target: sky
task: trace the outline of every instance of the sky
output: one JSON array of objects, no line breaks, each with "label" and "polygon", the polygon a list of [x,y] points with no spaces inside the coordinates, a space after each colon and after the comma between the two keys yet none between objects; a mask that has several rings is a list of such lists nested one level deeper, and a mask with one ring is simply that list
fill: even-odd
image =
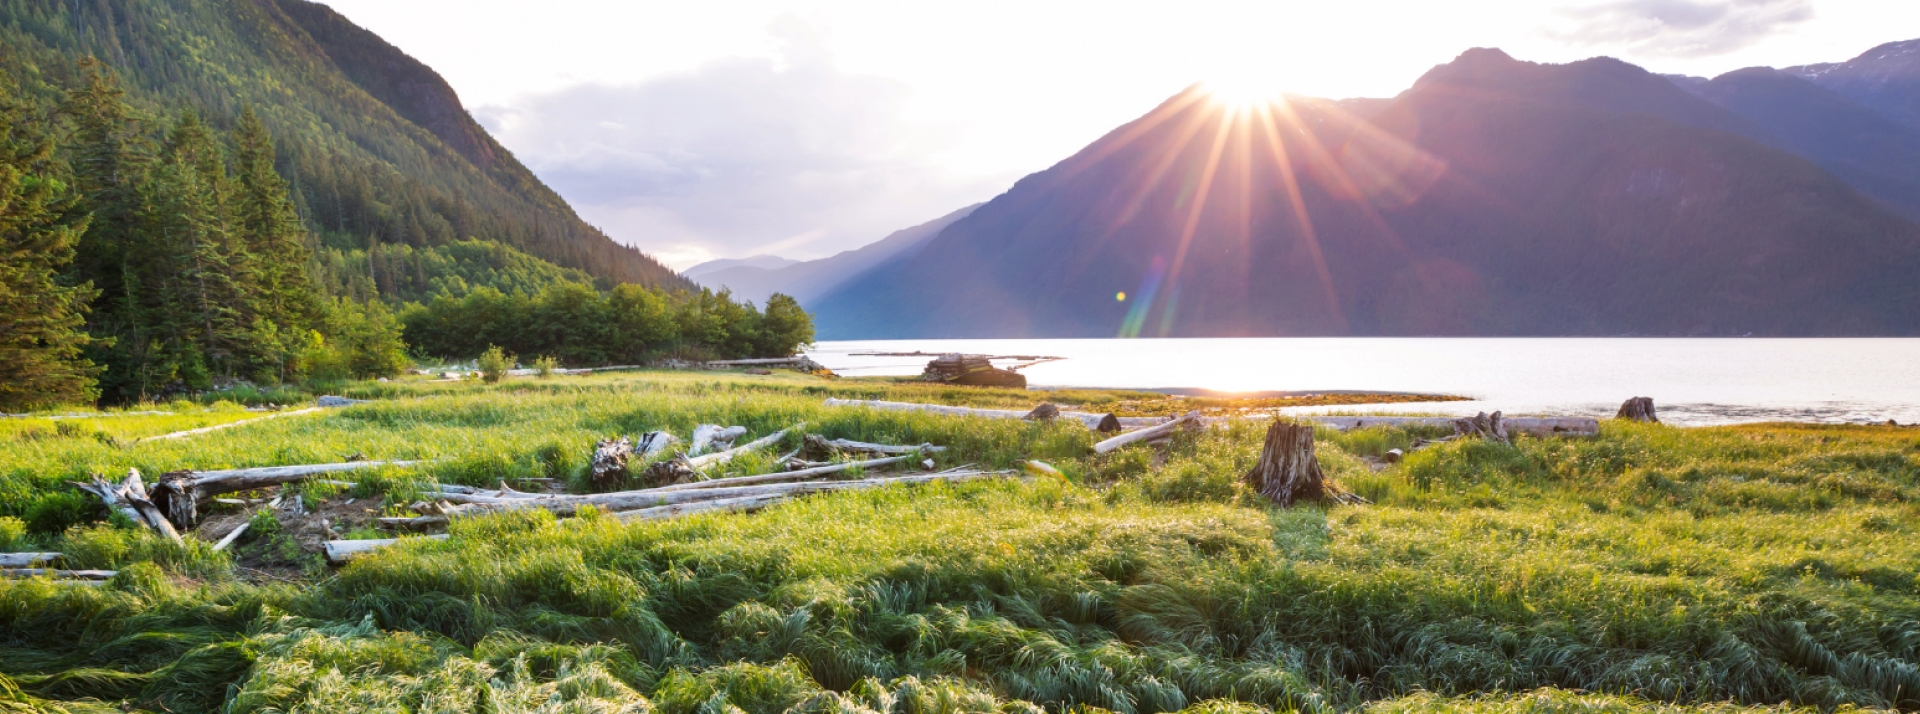
[{"label": "sky", "polygon": [[851,249],[1005,191],[1021,176],[1046,168],[1195,82],[1246,92],[1282,92],[1330,98],[1393,97],[1430,68],[1471,47],[1497,47],[1522,60],[1558,63],[1606,54],[1659,72],[1709,76],[1744,67],[1843,61],[1884,42],[1920,38],[1920,0],[1422,0],[1102,2],[1043,1],[879,2],[552,0],[322,0],[444,75],[476,118],[589,222],[681,270],[710,259],[769,254],[808,260]]}]

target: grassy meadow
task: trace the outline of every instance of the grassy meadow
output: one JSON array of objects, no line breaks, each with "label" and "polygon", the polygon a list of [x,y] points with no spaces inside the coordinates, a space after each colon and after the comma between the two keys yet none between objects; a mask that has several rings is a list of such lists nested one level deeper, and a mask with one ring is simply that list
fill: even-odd
[{"label": "grassy meadow", "polygon": [[[971,419],[821,406],[829,395],[1023,409],[1043,400],[1091,411],[1152,395],[1099,392],[1035,393],[774,374],[647,372],[483,383],[405,381],[349,384],[341,394],[374,402],[174,440],[132,441],[228,415],[217,408],[89,420],[82,428],[0,423],[0,547],[67,552],[67,567],[119,569],[105,588],[0,580],[0,711],[869,713],[1064,712],[1251,714],[1273,711],[1466,712],[1721,712],[1798,709],[1920,709],[1920,429],[1776,424],[1694,429],[1604,421],[1599,438],[1445,443],[1380,469],[1369,458],[1413,443],[1407,431],[1322,432],[1319,458],[1329,475],[1373,504],[1270,510],[1238,480],[1255,459],[1266,424],[1252,420],[1094,457],[1094,436],[1078,424]],[[409,542],[332,570],[264,521],[231,553],[171,544],[103,516],[63,481],[104,474],[379,459],[432,460],[422,467],[355,472],[356,488],[306,490],[315,507],[351,500],[359,514],[399,513],[424,481],[490,486],[502,479],[554,478],[588,491],[581,474],[596,439],[663,428],[685,437],[696,423],[741,424],[757,436],[799,423],[827,438],[945,445],[938,467],[1048,461],[1065,475],[818,495],[758,512],[629,524],[599,513],[558,520],[540,511],[455,521],[451,540]],[[715,476],[769,471],[772,452],[737,460]],[[386,537],[351,522],[338,528],[345,537]],[[269,578],[255,565],[271,554],[281,566]]]}]

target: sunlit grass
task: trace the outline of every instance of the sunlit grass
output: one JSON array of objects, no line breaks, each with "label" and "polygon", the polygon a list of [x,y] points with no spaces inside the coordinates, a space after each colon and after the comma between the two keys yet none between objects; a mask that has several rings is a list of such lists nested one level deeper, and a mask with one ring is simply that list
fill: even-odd
[{"label": "sunlit grass", "polygon": [[[349,392],[382,402],[222,431],[220,437],[118,446],[71,436],[0,456],[4,487],[43,497],[75,470],[204,468],[327,461],[358,451],[371,458],[441,459],[428,467],[359,473],[363,493],[400,492],[422,479],[478,484],[525,475],[577,479],[594,439],[661,428],[684,434],[699,422],[745,425],[757,436],[805,420],[811,433],[873,441],[947,444],[940,466],[1047,459],[1068,477],[888,489],[809,498],[758,512],[629,525],[599,514],[558,521],[541,511],[458,522],[451,538],[380,551],[302,588],[234,583],[226,556],[168,544],[127,527],[38,528],[33,518],[0,529],[15,546],[67,549],[78,567],[121,568],[119,580],[98,590],[28,581],[0,584],[0,668],[25,697],[66,700],[89,695],[155,709],[255,711],[467,708],[483,697],[499,710],[552,702],[602,710],[741,711],[1007,712],[1092,706],[1128,714],[1353,708],[1381,711],[1729,711],[1766,704],[1920,708],[1920,432],[1903,428],[1770,425],[1689,429],[1607,422],[1598,438],[1450,443],[1413,452],[1402,466],[1376,471],[1358,457],[1411,446],[1416,434],[1394,429],[1319,434],[1323,467],[1372,506],[1268,511],[1242,483],[1266,426],[1252,421],[1177,437],[1163,456],[1142,445],[1095,457],[1080,426],[821,407],[826,395],[934,401],[942,389],[693,373],[512,380],[496,388],[451,383],[355,385]],[[730,474],[766,469],[766,455],[729,465]]]}]

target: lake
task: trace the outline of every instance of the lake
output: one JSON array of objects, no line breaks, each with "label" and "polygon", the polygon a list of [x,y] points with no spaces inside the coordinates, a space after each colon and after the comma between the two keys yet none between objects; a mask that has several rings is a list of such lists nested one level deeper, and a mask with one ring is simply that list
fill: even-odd
[{"label": "lake", "polygon": [[1471,397],[1476,401],[1384,405],[1360,410],[1460,413],[1500,410],[1510,414],[1611,416],[1625,398],[1652,396],[1663,421],[1687,426],[1777,420],[1832,422],[1920,422],[1920,338],[1781,339],[1583,338],[1233,338],[1223,339],[994,340],[919,340],[822,342],[808,353],[822,364],[849,376],[920,374],[927,358],[853,356],[854,351],[958,352],[1000,355],[1047,355],[1067,358],[1022,369],[1032,387],[1092,387],[1142,389],[1197,388],[1232,392],[1356,390],[1448,394]]}]

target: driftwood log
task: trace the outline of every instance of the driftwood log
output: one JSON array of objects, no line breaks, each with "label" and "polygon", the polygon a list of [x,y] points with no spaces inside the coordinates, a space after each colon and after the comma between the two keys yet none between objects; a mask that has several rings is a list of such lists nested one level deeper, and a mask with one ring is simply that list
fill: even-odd
[{"label": "driftwood log", "polygon": [[0,568],[19,568],[34,567],[40,564],[57,560],[63,557],[62,553],[52,552],[17,552],[13,553],[0,553]]},{"label": "driftwood log", "polygon": [[1132,443],[1170,436],[1177,430],[1184,428],[1198,428],[1202,425],[1199,411],[1191,411],[1186,414],[1158,425],[1121,434],[1096,443],[1093,448],[1096,454],[1105,454]]},{"label": "driftwood log", "polygon": [[[888,411],[922,411],[951,416],[1017,419],[1025,417],[1028,412],[874,400],[846,400],[830,398],[823,403],[830,407],[862,407]],[[1351,416],[1297,416],[1296,421],[1309,422],[1343,431],[1376,427],[1401,428],[1420,426],[1451,428],[1453,419],[1446,417]],[[1598,434],[1598,420],[1586,417],[1513,417],[1503,421],[1509,432],[1525,432],[1538,437],[1563,436],[1590,436]],[[1062,410],[1059,417],[1079,420],[1090,429],[1100,430],[1104,421],[1110,432],[1159,424],[1165,420],[1161,417],[1125,417]],[[1209,425],[1228,423],[1237,420],[1269,418],[1264,416],[1243,417],[1206,417],[1202,420]]]},{"label": "driftwood log", "polygon": [[175,542],[182,542],[181,537],[159,507],[149,500],[148,492],[137,469],[129,469],[128,477],[117,483],[109,481],[98,475],[92,475],[91,483],[68,482],[76,487],[99,498],[110,510],[117,511],[136,523],[142,524]]},{"label": "driftwood log", "polygon": [[692,470],[697,471],[726,463],[743,454],[775,444],[785,437],[788,433],[805,427],[805,421],[743,445],[719,452],[694,456],[687,459],[687,464]]},{"label": "driftwood log", "polygon": [[818,435],[808,435],[804,440],[801,452],[811,457],[824,459],[836,454],[870,454],[901,455],[921,452],[934,453],[945,451],[946,447],[933,445],[926,443],[914,446],[881,444],[841,439],[828,440]]},{"label": "driftwood log", "polygon": [[436,540],[446,540],[449,536],[445,534],[391,539],[340,540],[325,542],[324,548],[328,561],[335,565],[343,564],[358,555],[406,541],[427,539]]},{"label": "driftwood log", "polygon": [[590,479],[597,483],[624,478],[627,474],[627,464],[634,455],[633,443],[624,436],[598,441],[590,460],[589,471]]},{"label": "driftwood log", "polygon": [[323,412],[324,408],[316,407],[306,409],[276,413],[271,415],[200,428],[137,439],[136,442],[141,441],[163,440],[181,438],[235,427],[271,419]]},{"label": "driftwood log", "polygon": [[724,450],[731,447],[733,441],[747,433],[747,428],[740,426],[722,427],[711,424],[701,424],[694,429],[687,452],[688,457],[698,456],[711,450]]},{"label": "driftwood log", "polygon": [[0,577],[13,578],[22,578],[45,577],[57,579],[96,580],[109,580],[116,575],[118,571],[104,570],[59,570],[35,568],[8,568],[0,570]]},{"label": "driftwood log", "polygon": [[614,513],[615,517],[624,522],[663,520],[703,513],[724,512],[750,512],[786,501],[789,497],[782,495],[757,495],[655,507]]},{"label": "driftwood log", "polygon": [[1258,462],[1244,477],[1249,486],[1281,507],[1289,507],[1298,502],[1332,500],[1349,503],[1364,503],[1364,499],[1335,489],[1326,479],[1317,461],[1314,438],[1314,427],[1310,424],[1299,424],[1277,419],[1269,426]]},{"label": "driftwood log", "polygon": [[1495,411],[1491,415],[1482,412],[1473,417],[1464,417],[1452,420],[1456,435],[1463,436],[1473,436],[1501,443],[1511,443],[1501,411]]},{"label": "driftwood log", "polygon": [[406,467],[429,463],[425,461],[355,461],[342,463],[264,467],[196,472],[188,470],[165,473],[152,490],[153,503],[162,508],[171,522],[180,529],[190,529],[196,525],[200,504],[217,495],[303,481],[314,475],[388,466]]},{"label": "driftwood log", "polygon": [[674,435],[664,431],[654,431],[641,435],[635,447],[636,451],[642,456],[649,459],[663,452],[673,444],[680,442]]},{"label": "driftwood log", "polygon": [[1659,423],[1652,398],[1648,397],[1632,397],[1624,402],[1616,414],[1616,418],[1642,422]]},{"label": "driftwood log", "polygon": [[1026,414],[1023,418],[1027,420],[1043,421],[1052,420],[1060,416],[1061,410],[1058,406],[1051,403],[1042,403]]}]

